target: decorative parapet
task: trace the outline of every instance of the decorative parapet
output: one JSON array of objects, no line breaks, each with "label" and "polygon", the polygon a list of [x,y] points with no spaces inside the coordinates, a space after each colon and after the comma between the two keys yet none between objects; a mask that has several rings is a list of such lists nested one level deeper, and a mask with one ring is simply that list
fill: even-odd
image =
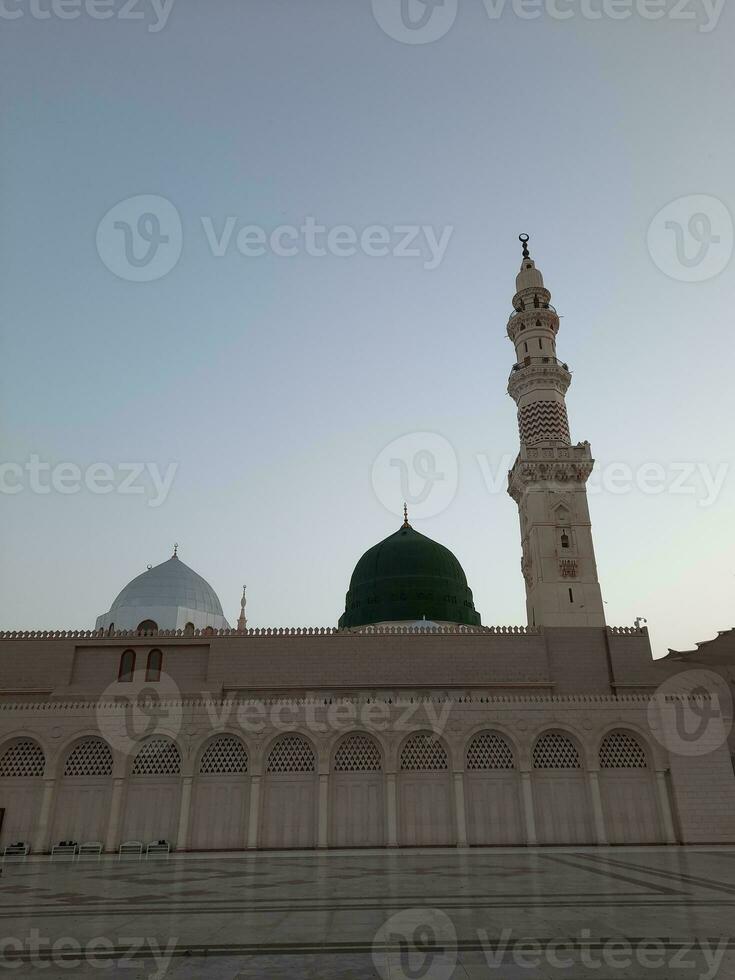
[{"label": "decorative parapet", "polygon": [[[326,696],[226,698],[196,697],[176,699],[161,699],[139,702],[140,706],[181,708],[188,707],[223,707],[247,705],[329,706],[333,704],[365,704],[380,703],[398,707],[414,704],[525,705],[543,705],[586,706],[592,704],[602,706],[645,705],[658,696],[654,694],[605,695],[464,695],[457,697],[441,695],[366,695],[352,696]],[[123,713],[130,709],[127,700],[98,700],[87,698],[70,701],[0,702],[0,712],[27,711],[50,714],[81,710],[116,710]],[[667,695],[667,700],[697,701],[697,697],[682,695]]]},{"label": "decorative parapet", "polygon": [[534,634],[542,632],[539,627],[513,626],[473,627],[460,625],[453,627],[390,627],[370,626],[353,629],[340,629],[332,627],[238,629],[216,629],[209,627],[192,631],[180,630],[137,631],[77,630],[53,631],[0,631],[0,640],[79,639],[89,639],[93,640],[123,638],[198,638],[248,636],[278,636],[367,635],[391,635],[426,634],[441,635]]},{"label": "decorative parapet", "polygon": [[585,442],[572,446],[542,446],[530,447],[522,444],[520,452],[508,474],[508,494],[519,503],[529,487],[537,488],[541,485],[552,489],[559,486],[568,487],[575,484],[584,486],[592,471],[594,463],[589,442]]},{"label": "decorative parapet", "polygon": [[609,634],[614,635],[643,636],[648,636],[648,631],[647,627],[616,627],[608,626],[607,630]]}]

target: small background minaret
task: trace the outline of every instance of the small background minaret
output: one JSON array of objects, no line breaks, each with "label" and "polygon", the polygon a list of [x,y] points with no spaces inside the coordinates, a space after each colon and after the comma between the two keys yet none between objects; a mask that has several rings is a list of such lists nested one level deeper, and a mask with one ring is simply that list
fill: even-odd
[{"label": "small background minaret", "polygon": [[237,621],[237,627],[238,631],[245,631],[247,628],[247,619],[245,613],[246,601],[246,587],[244,584],[240,605],[240,614]]},{"label": "small background minaret", "polygon": [[532,626],[605,626],[604,613],[595,560],[586,490],[586,483],[594,465],[588,441],[572,446],[565,398],[572,377],[567,365],[556,357],[556,341],[560,320],[550,301],[551,295],[528,251],[528,235],[522,235],[523,257],[507,331],[516,349],[516,361],[509,378],[508,391],[517,404],[521,450],[510,472],[508,491],[519,507],[522,544],[522,569],[526,585],[528,623]]}]

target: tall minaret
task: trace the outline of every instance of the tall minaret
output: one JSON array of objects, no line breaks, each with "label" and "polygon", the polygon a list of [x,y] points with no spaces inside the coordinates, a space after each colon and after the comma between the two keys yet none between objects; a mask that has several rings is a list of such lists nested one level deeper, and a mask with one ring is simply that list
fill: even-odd
[{"label": "tall minaret", "polygon": [[560,320],[550,301],[551,295],[528,252],[528,235],[522,235],[523,257],[507,331],[516,348],[516,361],[509,378],[508,391],[518,406],[520,452],[510,472],[508,491],[519,507],[522,544],[522,569],[526,585],[528,625],[556,627],[605,626],[602,597],[597,575],[586,489],[586,482],[594,466],[589,442],[572,445],[564,396],[572,379],[567,365],[556,358],[556,339]]}]

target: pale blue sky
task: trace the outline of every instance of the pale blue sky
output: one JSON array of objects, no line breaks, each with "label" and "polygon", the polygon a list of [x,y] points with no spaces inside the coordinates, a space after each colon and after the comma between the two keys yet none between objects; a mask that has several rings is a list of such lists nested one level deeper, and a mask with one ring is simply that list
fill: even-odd
[{"label": "pale blue sky", "polygon": [[[563,320],[557,348],[575,374],[568,400],[573,439],[589,439],[600,464],[662,463],[671,482],[671,463],[733,465],[731,349],[733,263],[705,282],[679,282],[660,271],[646,247],[649,223],[669,201],[706,194],[735,212],[732,67],[735,13],[730,5],[711,32],[695,21],[519,19],[509,8],[500,20],[490,21],[481,0],[462,0],[453,28],[435,43],[404,45],[381,31],[368,3],[176,0],[164,28],[153,33],[150,2],[138,5],[147,20],[34,19],[28,5],[5,2],[24,16],[0,22],[0,69],[3,91],[0,257],[2,264],[2,457],[22,465],[34,454],[53,465],[134,462],[179,465],[169,496],[155,509],[146,494],[2,494],[2,628],[90,628],[127,581],[179,545],[181,557],[211,582],[234,621],[242,582],[248,582],[250,625],[333,625],[341,612],[351,570],[362,552],[399,525],[372,489],[371,466],[385,445],[406,433],[429,430],[449,440],[458,461],[458,493],[440,514],[413,524],[458,554],[486,625],[526,622],[516,507],[505,492],[488,493],[477,457],[497,461],[517,450],[515,407],[505,390],[514,351],[504,332],[519,261],[518,233],[525,230]],[[735,624],[734,472],[729,473],[714,505],[701,507],[697,495],[599,492],[590,498],[599,567],[609,623],[620,626],[646,615],[656,652],[687,647]],[[325,226],[420,225],[453,229],[445,256],[434,270],[421,257],[242,256],[232,244],[224,258],[212,255],[201,222],[300,226],[309,214]],[[164,196],[178,209],[183,227],[183,256],[167,276],[152,282],[130,282],[112,275],[96,250],[97,225],[115,203],[141,194]]]}]

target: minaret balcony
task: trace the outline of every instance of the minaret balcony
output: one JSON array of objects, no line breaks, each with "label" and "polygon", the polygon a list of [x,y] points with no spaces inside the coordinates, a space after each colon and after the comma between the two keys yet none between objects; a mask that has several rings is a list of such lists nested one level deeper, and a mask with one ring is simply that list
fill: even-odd
[{"label": "minaret balcony", "polygon": [[514,309],[509,318],[511,320],[523,313],[531,314],[538,310],[546,310],[558,315],[556,308],[551,304],[547,302],[539,302],[538,305],[532,303],[529,305],[524,303],[523,305]]},{"label": "minaret balcony", "polygon": [[565,394],[571,383],[572,375],[567,364],[552,356],[526,356],[524,360],[515,364],[512,369],[508,384],[508,393],[515,399],[542,382],[544,387],[552,386],[562,394]]},{"label": "minaret balcony", "polygon": [[590,444],[586,441],[575,445],[545,444],[529,447],[522,444],[519,454],[509,473],[508,493],[518,502],[529,489],[572,489],[586,484],[594,465]]}]

